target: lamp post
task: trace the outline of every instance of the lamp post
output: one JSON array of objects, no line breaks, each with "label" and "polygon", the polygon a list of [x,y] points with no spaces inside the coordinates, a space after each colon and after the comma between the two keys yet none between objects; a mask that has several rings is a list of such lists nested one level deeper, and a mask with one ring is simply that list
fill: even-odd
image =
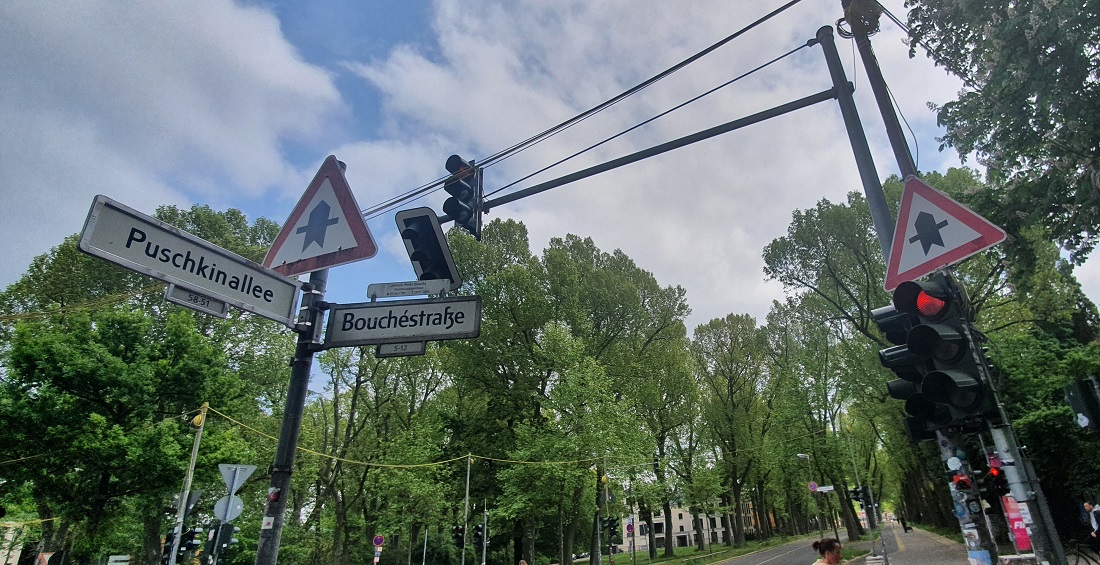
[{"label": "lamp post", "polygon": [[[819,539],[824,539],[823,526],[823,518],[821,512],[820,506],[818,503],[817,495],[816,491],[811,491],[813,494],[813,499],[815,507],[817,510],[818,515],[817,519],[819,532]],[[811,455],[803,453],[797,453],[796,457],[801,460],[806,462],[808,471],[810,456]]]}]

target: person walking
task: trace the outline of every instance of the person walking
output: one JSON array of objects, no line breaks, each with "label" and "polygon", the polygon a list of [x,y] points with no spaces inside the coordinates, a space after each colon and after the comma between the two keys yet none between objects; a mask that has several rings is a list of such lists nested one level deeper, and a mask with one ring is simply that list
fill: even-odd
[{"label": "person walking", "polygon": [[812,564],[814,565],[836,565],[841,563],[841,557],[842,551],[841,542],[835,538],[827,538],[813,542],[812,546],[814,550],[818,551],[820,558]]},{"label": "person walking", "polygon": [[1082,504],[1088,516],[1090,525],[1090,532],[1088,538],[1085,539],[1087,545],[1093,550],[1100,551],[1100,511],[1090,499]]}]

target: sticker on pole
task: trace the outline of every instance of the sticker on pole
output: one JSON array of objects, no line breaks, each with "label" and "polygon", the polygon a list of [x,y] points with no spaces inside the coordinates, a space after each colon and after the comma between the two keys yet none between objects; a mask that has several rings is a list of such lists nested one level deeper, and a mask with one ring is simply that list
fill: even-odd
[{"label": "sticker on pole", "polygon": [[920,278],[946,266],[955,264],[1006,239],[1005,231],[914,176],[909,176],[905,181],[884,284],[885,290],[890,291],[903,282]]}]

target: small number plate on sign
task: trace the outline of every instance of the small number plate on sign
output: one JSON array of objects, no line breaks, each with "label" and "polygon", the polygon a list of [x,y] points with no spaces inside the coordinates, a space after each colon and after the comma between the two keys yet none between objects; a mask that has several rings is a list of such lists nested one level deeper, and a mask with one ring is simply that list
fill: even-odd
[{"label": "small number plate on sign", "polygon": [[228,304],[224,302],[179,286],[173,283],[169,283],[166,289],[165,296],[165,300],[205,313],[223,318],[227,318],[228,314]]}]

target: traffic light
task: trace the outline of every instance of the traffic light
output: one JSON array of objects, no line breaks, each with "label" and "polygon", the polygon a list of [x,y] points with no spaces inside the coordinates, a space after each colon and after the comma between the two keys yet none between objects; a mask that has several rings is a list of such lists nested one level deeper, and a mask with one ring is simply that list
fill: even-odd
[{"label": "traffic light", "polygon": [[483,545],[484,539],[484,527],[481,523],[474,526],[474,540],[476,545],[479,546]]},{"label": "traffic light", "polygon": [[182,533],[179,549],[179,554],[183,554],[189,551],[193,551],[198,548],[201,544],[203,529],[199,527],[195,527]]},{"label": "traffic light", "polygon": [[887,391],[890,397],[905,401],[905,411],[910,416],[905,419],[905,431],[910,440],[914,442],[935,439],[935,434],[930,427],[931,423],[943,424],[950,421],[950,413],[946,408],[937,406],[924,398],[920,391],[920,384],[929,368],[927,360],[911,352],[906,344],[909,332],[914,324],[919,324],[919,319],[890,305],[872,311],[872,319],[885,336],[895,346],[879,351],[880,365],[893,371],[898,378],[887,383]]},{"label": "traffic light", "polygon": [[619,517],[613,517],[608,519],[608,526],[610,537],[614,538],[618,534],[620,521]]},{"label": "traffic light", "polygon": [[969,476],[964,473],[956,473],[952,480],[956,490],[959,491],[969,492],[971,490],[972,486]]},{"label": "traffic light", "polygon": [[858,502],[862,502],[862,493],[861,489],[857,487],[853,487],[848,491],[850,499]]},{"label": "traffic light", "polygon": [[907,432],[914,441],[933,438],[935,430],[963,424],[975,418],[990,415],[992,411],[992,396],[985,383],[986,370],[980,351],[973,350],[974,336],[971,326],[970,307],[964,289],[953,280],[939,273],[926,282],[907,281],[899,285],[893,294],[893,309],[904,317],[889,315],[885,309],[876,310],[875,322],[888,338],[900,335],[899,329],[909,324],[904,344],[880,351],[880,362],[901,378],[886,384],[891,397],[906,400],[905,409],[911,418],[907,422]]},{"label": "traffic light", "polygon": [[457,155],[452,155],[446,160],[445,167],[452,175],[445,181],[444,190],[452,196],[444,202],[443,211],[461,227],[470,232],[477,240],[481,240],[481,171],[470,162],[466,161]]},{"label": "traffic light", "polygon": [[460,525],[452,527],[452,538],[454,543],[456,547],[460,548],[464,548],[464,527]]},{"label": "traffic light", "polygon": [[451,281],[447,290],[454,291],[463,283],[452,257],[449,246],[440,226],[438,218],[431,208],[423,207],[399,212],[394,217],[419,281],[441,279]]},{"label": "traffic light", "polygon": [[170,560],[170,556],[175,538],[175,532],[174,529],[166,533],[162,551],[162,557],[161,562],[163,565],[167,565]]},{"label": "traffic light", "polygon": [[1009,494],[1010,490],[1004,469],[997,463],[990,466],[987,472],[983,474],[979,481],[979,488],[982,493],[998,497],[1002,497]]},{"label": "traffic light", "polygon": [[226,522],[221,524],[219,527],[217,536],[215,539],[220,551],[228,548],[239,543],[239,539],[234,537],[240,530],[240,528],[231,523]]}]

